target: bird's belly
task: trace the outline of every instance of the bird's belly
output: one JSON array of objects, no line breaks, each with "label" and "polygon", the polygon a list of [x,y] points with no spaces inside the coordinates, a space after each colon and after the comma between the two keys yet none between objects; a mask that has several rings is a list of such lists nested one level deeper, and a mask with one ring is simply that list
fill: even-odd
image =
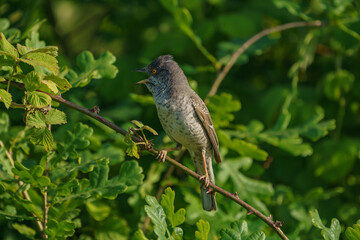
[{"label": "bird's belly", "polygon": [[189,150],[207,149],[209,144],[206,133],[192,106],[186,106],[185,104],[181,106],[165,106],[167,105],[157,107],[159,119],[167,135],[175,141],[179,143]]}]

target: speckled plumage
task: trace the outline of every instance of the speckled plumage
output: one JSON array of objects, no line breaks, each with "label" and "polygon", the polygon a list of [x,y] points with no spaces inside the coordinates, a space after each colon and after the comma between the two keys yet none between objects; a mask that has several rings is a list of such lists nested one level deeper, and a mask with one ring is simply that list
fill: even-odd
[{"label": "speckled plumage", "polygon": [[[221,162],[217,137],[213,127],[211,117],[205,104],[197,94],[193,91],[189,85],[186,77],[182,70],[170,55],[161,56],[156,59],[146,67],[140,71],[150,73],[149,79],[143,81],[153,96],[156,105],[158,116],[163,127],[168,136],[176,143],[185,147],[189,151],[195,167],[195,171],[200,175],[205,175],[204,164],[202,158],[202,153],[204,153],[208,175],[210,182],[215,183],[212,165],[212,157],[214,151],[217,162]],[[206,211],[216,210],[216,203],[214,194],[210,193],[206,193],[209,188],[201,188],[203,207]]]}]

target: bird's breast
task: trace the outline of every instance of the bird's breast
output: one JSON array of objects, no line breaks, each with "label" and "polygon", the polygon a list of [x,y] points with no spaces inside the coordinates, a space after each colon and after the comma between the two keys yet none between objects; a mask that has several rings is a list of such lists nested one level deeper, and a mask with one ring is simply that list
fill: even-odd
[{"label": "bird's breast", "polygon": [[191,99],[184,96],[179,96],[166,99],[165,98],[159,101],[155,100],[159,118],[162,125],[165,131],[170,138],[175,141],[179,143],[189,150],[203,148],[207,149],[210,145],[208,138],[202,124],[197,116],[191,101]]}]

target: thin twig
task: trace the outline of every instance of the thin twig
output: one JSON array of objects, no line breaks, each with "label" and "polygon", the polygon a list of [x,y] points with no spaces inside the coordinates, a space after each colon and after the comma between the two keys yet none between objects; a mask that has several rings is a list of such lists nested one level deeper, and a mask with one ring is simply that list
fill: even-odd
[{"label": "thin twig", "polygon": [[[286,236],[282,231],[278,222],[280,221],[273,221],[271,218],[264,215],[259,211],[238,197],[237,194],[233,194],[210,182],[209,186],[215,191],[232,200],[240,205],[253,214],[259,218],[267,224],[284,240],[289,240]],[[129,133],[128,132],[101,116],[95,113],[88,109],[78,105],[65,99],[60,96],[47,93],[53,100],[87,115],[102,123],[110,128],[125,136]],[[167,156],[166,161],[187,173],[189,175],[198,180],[200,179],[200,175],[183,165],[174,159]],[[11,84],[21,89],[25,89],[24,84],[15,82],[12,82]],[[158,156],[159,151],[155,149],[149,149],[148,152],[155,156]],[[139,138],[133,135],[132,134],[132,139],[136,142],[142,142]],[[200,180],[204,183],[204,180]]]},{"label": "thin twig", "polygon": [[[43,234],[43,238],[44,240],[48,239],[48,235],[45,233],[46,227],[47,229],[48,215],[49,208],[48,199],[48,188],[46,185],[44,188],[43,200],[44,204],[43,227],[44,231]],[[44,172],[46,177],[50,176],[49,175],[49,160],[50,159],[46,158],[45,168]],[[48,128],[50,132],[51,130],[51,126],[49,123]]]},{"label": "thin twig", "polygon": [[[41,234],[43,234],[43,226],[40,220],[38,220],[38,217],[35,213],[31,212],[31,215],[36,218],[36,224]],[[11,166],[14,167],[14,161],[12,156],[12,152],[5,150],[5,154],[7,157],[9,161]],[[22,192],[24,199],[25,199],[30,202],[32,202],[31,198],[26,189]],[[19,179],[18,184],[21,189],[24,184],[24,182],[20,180]],[[4,148],[5,147],[3,142],[0,139],[0,147]],[[18,176],[16,175],[13,176],[15,177],[13,178],[18,179]]]},{"label": "thin twig", "polygon": [[209,97],[215,95],[220,85],[241,54],[253,44],[260,39],[265,36],[271,34],[275,32],[283,31],[289,29],[301,27],[319,27],[324,25],[324,23],[319,20],[315,20],[317,21],[305,22],[307,21],[289,23],[274,27],[266,29],[263,30],[255,35],[249,39],[238,49],[233,53],[229,61],[222,70],[217,77],[212,86],[204,102],[208,102]]}]

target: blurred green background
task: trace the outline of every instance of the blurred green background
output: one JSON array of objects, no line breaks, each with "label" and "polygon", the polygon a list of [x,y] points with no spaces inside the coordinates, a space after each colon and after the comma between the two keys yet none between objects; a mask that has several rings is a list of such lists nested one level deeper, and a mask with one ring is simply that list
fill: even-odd
[{"label": "blurred green background", "polygon": [[[261,30],[289,22],[320,20],[327,24],[320,28],[307,27],[292,29],[267,36],[254,44],[237,61],[208,105],[217,128],[224,162],[215,168],[218,185],[239,195],[251,204],[284,223],[283,230],[292,239],[321,239],[320,231],[312,227],[309,209],[317,208],[327,227],[333,217],[339,219],[343,228],[353,225],[360,217],[360,116],[359,47],[360,35],[359,2],[347,0],[275,0],[271,1],[255,0],[250,1],[218,0],[179,0],[177,8],[181,13],[172,12],[169,1],[141,1],[89,0],[77,1],[16,0],[3,2],[0,7],[0,17],[10,20],[10,27],[24,30],[36,20],[46,19],[39,29],[40,40],[59,47],[58,64],[76,68],[76,56],[85,50],[90,50],[97,59],[105,51],[111,51],[116,57],[117,76],[112,79],[94,79],[84,88],[74,88],[61,96],[87,108],[99,106],[101,115],[126,129],[131,126],[130,120],[137,119],[157,130],[160,136],[150,137],[158,149],[171,144],[162,129],[146,87],[133,85],[145,77],[133,69],[143,67],[159,55],[171,54],[183,69],[193,87],[204,100],[220,70],[234,52],[246,40]],[[243,209],[218,194],[218,212],[206,213],[201,210],[198,183],[177,169],[167,180],[162,180],[169,164],[159,165],[153,157],[144,153],[138,161],[144,170],[145,182],[139,188],[115,200],[96,200],[96,204],[83,206],[81,214],[82,227],[77,229],[73,239],[128,239],[145,221],[143,197],[147,194],[155,196],[160,186],[172,186],[176,193],[176,208],[184,207],[187,212],[183,239],[193,239],[195,224],[200,217],[210,222],[211,230],[209,239],[217,239],[222,228],[230,228],[230,223],[240,219],[246,219],[251,231],[264,231],[270,239],[277,239],[272,230],[253,215],[247,216]],[[83,157],[93,158],[103,156],[125,159],[123,137],[75,111],[59,106],[67,113],[68,124],[53,129],[55,140],[62,139],[63,133],[80,121],[95,129],[89,149],[83,152]],[[8,239],[21,239],[2,219],[0,233]],[[12,126],[22,126],[22,111],[9,110]],[[102,218],[96,218],[93,207],[112,209]],[[122,223],[113,229],[114,237],[104,237],[113,223]],[[190,158],[186,153],[181,162],[192,168]],[[151,237],[151,227],[147,228],[146,234]],[[119,162],[113,161],[114,170]]]}]

